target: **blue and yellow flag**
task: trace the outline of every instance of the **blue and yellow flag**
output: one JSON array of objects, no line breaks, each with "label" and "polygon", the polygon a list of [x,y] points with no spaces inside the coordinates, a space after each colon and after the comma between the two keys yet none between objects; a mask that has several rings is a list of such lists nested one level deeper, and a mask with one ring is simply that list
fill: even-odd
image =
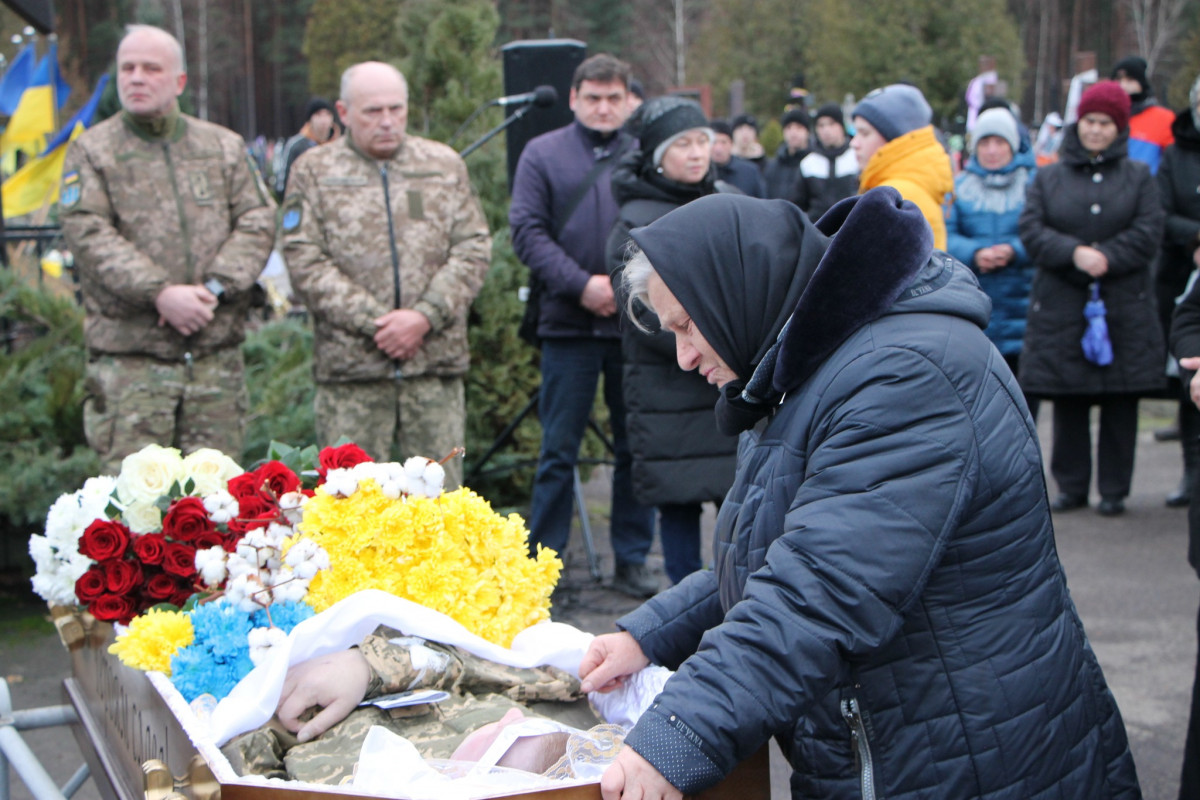
[{"label": "blue and yellow flag", "polygon": [[15,112],[24,91],[32,82],[36,66],[36,58],[33,44],[28,44],[16,57],[0,79],[0,113],[10,116]]},{"label": "blue and yellow flag", "polygon": [[55,131],[55,111],[62,106],[56,96],[64,86],[57,62],[57,44],[53,43],[39,64],[30,84],[21,95],[20,102],[10,118],[8,124],[0,138],[0,153],[7,152],[23,145],[33,144],[40,149],[43,138]]},{"label": "blue and yellow flag", "polygon": [[[31,213],[58,200],[67,145],[91,124],[100,99],[107,85],[108,74],[101,76],[91,98],[71,119],[48,144],[44,152],[28,163],[3,183],[2,190],[3,215],[5,219]],[[79,191],[77,182],[67,184],[68,193]]]},{"label": "blue and yellow flag", "polygon": [[[77,122],[69,137],[52,150],[29,162],[2,184],[1,190],[3,209],[3,217],[7,219],[31,213],[58,201],[64,161],[68,144],[84,131],[84,126]],[[72,191],[70,184],[67,191]]]}]

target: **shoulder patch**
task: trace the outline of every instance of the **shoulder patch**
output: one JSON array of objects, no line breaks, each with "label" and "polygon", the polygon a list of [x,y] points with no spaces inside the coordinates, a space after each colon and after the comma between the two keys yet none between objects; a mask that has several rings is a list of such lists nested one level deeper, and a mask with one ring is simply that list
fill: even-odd
[{"label": "shoulder patch", "polygon": [[297,202],[286,204],[283,210],[281,221],[281,228],[283,233],[289,233],[293,232],[299,228],[302,218],[302,212],[301,205]]},{"label": "shoulder patch", "polygon": [[79,202],[81,195],[81,176],[77,170],[73,170],[63,175],[60,194],[60,204],[65,208],[72,208]]}]

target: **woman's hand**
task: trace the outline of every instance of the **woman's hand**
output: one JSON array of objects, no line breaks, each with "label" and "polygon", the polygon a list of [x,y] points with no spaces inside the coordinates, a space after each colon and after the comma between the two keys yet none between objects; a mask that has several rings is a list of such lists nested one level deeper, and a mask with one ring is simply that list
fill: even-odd
[{"label": "woman's hand", "polygon": [[1179,359],[1179,364],[1182,369],[1196,372],[1189,384],[1189,395],[1193,403],[1200,409],[1200,357],[1186,357]]},{"label": "woman's hand", "polygon": [[1103,252],[1095,248],[1081,245],[1076,247],[1073,252],[1073,262],[1076,268],[1084,272],[1093,278],[1100,278],[1108,272],[1108,261]]},{"label": "woman's hand", "polygon": [[626,746],[619,753],[616,759],[606,770],[600,781],[602,800],[682,800],[683,794],[671,784],[647,761],[635,751]]},{"label": "woman's hand", "polygon": [[624,679],[649,665],[649,660],[634,637],[626,631],[617,633],[601,635],[593,639],[580,664],[581,689],[585,692],[608,692],[617,688],[623,683]]}]

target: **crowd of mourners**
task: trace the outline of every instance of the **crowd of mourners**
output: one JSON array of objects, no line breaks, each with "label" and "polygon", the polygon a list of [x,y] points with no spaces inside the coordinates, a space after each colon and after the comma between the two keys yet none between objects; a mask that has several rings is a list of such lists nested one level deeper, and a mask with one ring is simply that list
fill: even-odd
[{"label": "crowd of mourners", "polygon": [[[686,96],[639,97],[627,64],[599,53],[574,69],[568,101],[574,121],[528,141],[515,168],[509,217],[513,250],[532,276],[524,332],[540,348],[542,438],[528,516],[530,547],[567,552],[578,486],[578,455],[601,381],[612,433],[611,587],[647,601],[590,644],[574,675],[511,675],[510,697],[530,698],[525,682],[549,681],[558,701],[628,685],[651,663],[675,670],[634,725],[610,743],[615,754],[599,782],[604,798],[679,798],[711,787],[774,736],[791,764],[793,797],[1136,798],[1141,793],[1121,716],[1071,600],[1054,545],[1051,514],[1088,507],[1094,470],[1100,515],[1122,515],[1132,479],[1140,397],[1177,397],[1186,477],[1167,502],[1189,504],[1200,472],[1200,290],[1190,286],[1200,255],[1200,79],[1179,114],[1154,104],[1145,60],[1125,58],[1033,139],[1011,104],[994,97],[972,114],[968,160],[957,173],[921,88],[897,82],[872,91],[852,106],[795,104],[781,115],[783,142],[768,159],[752,116],[716,121]],[[346,68],[335,104],[314,99],[271,193],[236,134],[179,111],[186,75],[180,43],[160,28],[132,25],[117,50],[117,83],[123,111],[76,138],[66,154],[60,200],[63,229],[79,269],[89,355],[85,431],[108,471],[146,444],[241,452],[247,402],[241,344],[254,285],[273,250],[314,322],[314,409],[320,446],[351,438],[376,460],[450,454],[465,438],[468,311],[489,269],[492,237],[462,158],[449,147],[408,132],[408,83],[394,65],[367,61]],[[389,633],[372,659],[359,650],[299,670],[280,705],[282,726],[305,742],[320,733],[294,713],[316,707],[354,709],[367,693],[409,686],[425,645],[396,649]],[[1200,797],[1200,691],[1188,735],[1181,798]],[[1048,499],[1035,420],[1043,399],[1053,405],[1050,473],[1059,491]],[[424,708],[445,751],[456,753],[476,730]],[[708,570],[699,546],[702,504],[719,506]],[[645,564],[656,533],[661,540],[669,588]],[[492,703],[477,721],[502,727],[523,714]],[[520,760],[553,770],[568,740]],[[241,753],[287,763],[273,736]],[[1193,565],[1200,568],[1200,501],[1193,505]],[[1095,470],[1089,415],[1100,407]],[[447,464],[447,490],[462,482],[461,464]],[[556,608],[571,602],[569,585],[551,599]]]}]

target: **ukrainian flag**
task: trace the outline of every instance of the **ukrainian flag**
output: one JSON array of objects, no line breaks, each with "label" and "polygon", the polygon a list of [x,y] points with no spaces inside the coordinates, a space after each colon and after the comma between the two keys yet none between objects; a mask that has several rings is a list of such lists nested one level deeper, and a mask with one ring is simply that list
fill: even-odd
[{"label": "ukrainian flag", "polygon": [[55,131],[55,113],[62,105],[63,99],[58,94],[70,94],[58,68],[57,57],[57,43],[52,43],[48,51],[39,64],[30,84],[24,91],[17,107],[10,117],[8,124],[0,138],[0,153],[8,152],[21,146],[32,144],[40,148],[43,137]]},{"label": "ukrainian flag", "polygon": [[11,116],[15,111],[25,90],[32,82],[36,66],[36,56],[34,50],[34,45],[30,44],[23,48],[5,72],[0,82],[0,113]]},{"label": "ukrainian flag", "polygon": [[77,177],[74,183],[62,182],[62,170],[68,144],[90,125],[108,80],[107,73],[101,77],[91,98],[71,119],[50,142],[43,153],[28,163],[2,184],[2,195],[3,215],[5,219],[31,213],[57,201],[60,193],[60,183],[67,184],[67,192],[78,192]]}]

